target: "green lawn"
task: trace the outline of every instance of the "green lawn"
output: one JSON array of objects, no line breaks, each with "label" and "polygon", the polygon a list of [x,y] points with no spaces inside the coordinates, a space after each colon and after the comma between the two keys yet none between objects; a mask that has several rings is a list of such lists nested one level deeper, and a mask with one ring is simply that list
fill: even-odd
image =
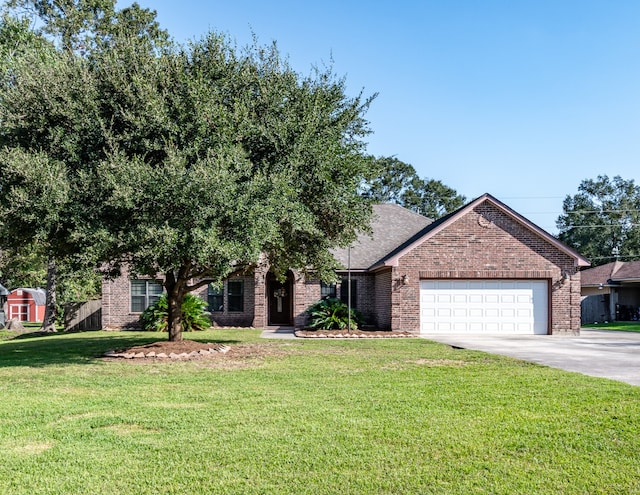
[{"label": "green lawn", "polygon": [[610,322],[606,323],[594,324],[583,325],[583,328],[597,329],[602,330],[612,330],[621,331],[636,332],[640,332],[640,322],[636,321],[631,322]]},{"label": "green lawn", "polygon": [[[261,340],[256,330],[218,331],[188,335],[199,340],[227,343],[233,349],[225,358],[184,362],[107,362],[93,357],[106,350],[164,338],[159,334],[98,332],[5,340],[0,343],[0,493],[15,494],[467,494],[621,494],[640,493],[640,387],[579,375],[473,351],[458,350],[420,339],[359,340]],[[234,356],[239,349],[251,346],[249,355]]]}]

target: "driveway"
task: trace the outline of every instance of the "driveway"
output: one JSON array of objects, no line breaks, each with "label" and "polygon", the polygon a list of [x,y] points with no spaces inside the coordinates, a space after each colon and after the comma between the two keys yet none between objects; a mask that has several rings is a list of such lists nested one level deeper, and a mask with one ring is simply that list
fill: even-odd
[{"label": "driveway", "polygon": [[590,330],[582,329],[580,336],[498,336],[462,335],[422,335],[427,339],[465,349],[476,350],[502,355],[587,375],[607,378],[640,386],[640,333]]}]

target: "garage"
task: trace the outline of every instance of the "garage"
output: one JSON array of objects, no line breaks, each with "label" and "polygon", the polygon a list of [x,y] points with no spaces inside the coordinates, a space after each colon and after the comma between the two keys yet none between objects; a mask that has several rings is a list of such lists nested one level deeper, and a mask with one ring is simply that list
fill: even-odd
[{"label": "garage", "polygon": [[420,334],[438,333],[477,334],[548,334],[548,323],[549,289],[547,280],[421,280],[420,285]]}]

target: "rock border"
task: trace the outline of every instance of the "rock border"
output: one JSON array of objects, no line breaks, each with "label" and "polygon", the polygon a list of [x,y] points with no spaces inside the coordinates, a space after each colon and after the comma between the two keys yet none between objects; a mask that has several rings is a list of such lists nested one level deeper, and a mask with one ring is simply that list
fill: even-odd
[{"label": "rock border", "polygon": [[326,331],[318,330],[299,330],[294,332],[294,335],[299,338],[306,338],[317,339],[321,338],[342,339],[377,339],[400,338],[414,338],[417,336],[408,332],[397,332],[387,331],[367,332],[363,331],[351,333],[347,332]]},{"label": "rock border", "polygon": [[163,352],[157,353],[154,351],[145,352],[141,351],[136,352],[111,350],[106,351],[102,356],[109,358],[132,359],[148,358],[153,359],[190,359],[200,357],[210,356],[216,354],[226,354],[231,349],[228,346],[220,344],[206,344],[209,346],[197,351],[177,353],[173,352],[167,354]]}]

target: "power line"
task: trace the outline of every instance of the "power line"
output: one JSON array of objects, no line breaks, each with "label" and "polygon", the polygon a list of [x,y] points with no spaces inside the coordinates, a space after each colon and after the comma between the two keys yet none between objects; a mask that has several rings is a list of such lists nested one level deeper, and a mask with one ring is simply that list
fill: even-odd
[{"label": "power line", "polygon": [[640,210],[636,209],[628,209],[624,210],[578,210],[563,212],[566,214],[573,214],[594,213],[639,213],[640,211]]},{"label": "power line", "polygon": [[590,260],[595,260],[606,259],[617,258],[615,259],[622,258],[636,258],[640,259],[640,254],[635,254],[637,255],[621,255],[613,256],[615,255],[607,256],[593,257],[589,257]]},{"label": "power line", "polygon": [[640,223],[635,223],[631,224],[618,224],[596,225],[575,225],[558,227],[561,229],[584,228],[599,228],[630,227],[636,227],[640,226]]}]

